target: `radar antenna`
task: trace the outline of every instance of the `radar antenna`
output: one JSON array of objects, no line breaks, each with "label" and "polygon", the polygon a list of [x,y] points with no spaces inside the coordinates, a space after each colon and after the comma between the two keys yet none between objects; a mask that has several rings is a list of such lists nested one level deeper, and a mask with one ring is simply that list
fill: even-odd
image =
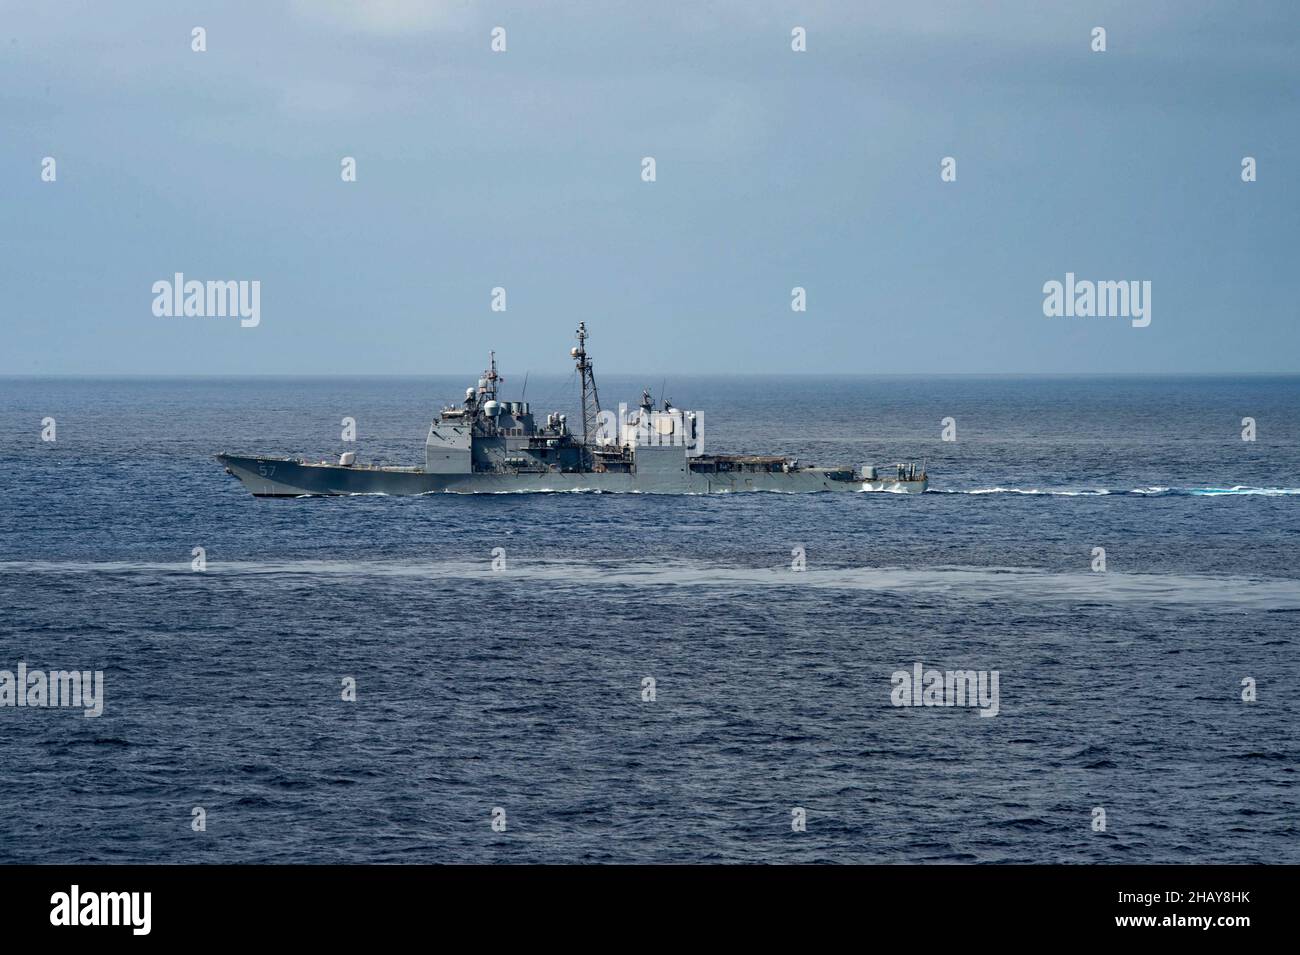
[{"label": "radar antenna", "polygon": [[484,372],[479,384],[479,392],[486,399],[493,399],[497,398],[498,383],[504,382],[505,378],[498,374],[495,359],[495,351],[490,351],[489,366]]},{"label": "radar antenna", "polygon": [[571,350],[571,356],[575,359],[577,370],[581,378],[583,442],[585,448],[590,448],[594,443],[593,438],[601,410],[592,365],[585,348],[585,342],[588,336],[584,321],[580,323],[576,332],[578,345]]}]

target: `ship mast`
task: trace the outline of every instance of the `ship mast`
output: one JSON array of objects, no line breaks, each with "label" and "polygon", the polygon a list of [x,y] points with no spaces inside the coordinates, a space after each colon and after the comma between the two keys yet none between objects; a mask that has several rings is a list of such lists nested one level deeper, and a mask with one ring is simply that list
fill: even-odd
[{"label": "ship mast", "polygon": [[495,399],[497,396],[497,383],[504,380],[499,376],[497,372],[495,360],[495,351],[490,351],[489,368],[484,372],[480,390],[488,399]]},{"label": "ship mast", "polygon": [[585,342],[588,336],[584,322],[580,322],[576,334],[578,341],[577,347],[571,349],[571,355],[575,360],[578,372],[581,379],[582,397],[582,412],[583,444],[585,448],[589,448],[594,444],[593,437],[601,411],[592,365],[585,348]]}]

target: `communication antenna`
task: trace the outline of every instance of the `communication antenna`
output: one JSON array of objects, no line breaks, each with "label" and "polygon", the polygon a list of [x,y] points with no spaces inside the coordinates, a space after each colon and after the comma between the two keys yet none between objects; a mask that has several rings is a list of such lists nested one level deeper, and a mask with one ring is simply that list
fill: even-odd
[{"label": "communication antenna", "polygon": [[585,448],[589,448],[594,444],[593,436],[601,410],[592,365],[585,347],[585,342],[588,337],[584,322],[580,322],[576,334],[579,344],[571,350],[571,355],[575,360],[578,373],[581,379],[583,442]]},{"label": "communication antenna", "polygon": [[495,358],[495,351],[490,351],[489,367],[485,371],[483,375],[484,386],[480,388],[480,392],[490,399],[495,399],[497,396],[497,386],[499,382],[504,382],[505,379],[497,373]]}]

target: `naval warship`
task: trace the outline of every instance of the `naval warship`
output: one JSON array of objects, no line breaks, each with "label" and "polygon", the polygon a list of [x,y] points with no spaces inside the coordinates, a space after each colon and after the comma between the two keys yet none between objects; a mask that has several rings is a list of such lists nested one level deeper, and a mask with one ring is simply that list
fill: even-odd
[{"label": "naval warship", "polygon": [[499,377],[494,352],[476,387],[467,388],[462,404],[443,408],[428,430],[423,466],[387,466],[359,463],[351,450],[334,462],[221,453],[216,458],[257,497],[290,497],[328,495],[590,491],[676,494],[769,491],[800,493],[828,491],[922,492],[929,486],[925,468],[917,465],[816,467],[787,456],[703,453],[703,413],[676,409],[667,399],[657,411],[648,389],[635,411],[621,404],[617,413],[602,408],[586,343],[589,335],[583,322],[576,331],[577,345],[571,349],[582,391],[581,432],[571,428],[566,414],[551,411],[539,425],[526,401],[509,401],[498,397]]}]

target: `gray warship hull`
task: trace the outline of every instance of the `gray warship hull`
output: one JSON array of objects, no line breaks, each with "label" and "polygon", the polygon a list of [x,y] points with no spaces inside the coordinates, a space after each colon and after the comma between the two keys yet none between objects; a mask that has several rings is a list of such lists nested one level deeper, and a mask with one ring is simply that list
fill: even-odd
[{"label": "gray warship hull", "polygon": [[605,492],[667,494],[707,494],[769,491],[791,493],[877,491],[920,492],[929,487],[924,467],[897,465],[881,474],[875,467],[814,467],[782,455],[705,454],[703,413],[678,409],[666,398],[658,411],[647,388],[633,413],[620,404],[617,415],[601,407],[586,341],[585,322],[576,331],[578,345],[569,352],[582,382],[581,433],[571,430],[565,413],[552,412],[539,422],[527,402],[502,399],[494,351],[477,386],[466,389],[464,402],[444,407],[427,431],[423,466],[397,467],[358,463],[355,451],[344,451],[336,462],[222,453],[216,458],[257,497],[285,497],[357,495],[488,494],[531,492]]},{"label": "gray warship hull", "polygon": [[861,479],[846,476],[842,469],[803,468],[789,472],[698,472],[685,467],[669,473],[662,469],[652,473],[625,472],[603,473],[586,471],[535,473],[496,472],[459,474],[428,473],[419,468],[380,467],[307,462],[289,458],[274,458],[221,454],[216,457],[256,497],[288,497],[380,494],[385,495],[413,495],[437,493],[478,494],[573,492],[680,494],[736,493],[758,491],[794,493],[881,491],[917,493],[927,489],[927,480]]}]

